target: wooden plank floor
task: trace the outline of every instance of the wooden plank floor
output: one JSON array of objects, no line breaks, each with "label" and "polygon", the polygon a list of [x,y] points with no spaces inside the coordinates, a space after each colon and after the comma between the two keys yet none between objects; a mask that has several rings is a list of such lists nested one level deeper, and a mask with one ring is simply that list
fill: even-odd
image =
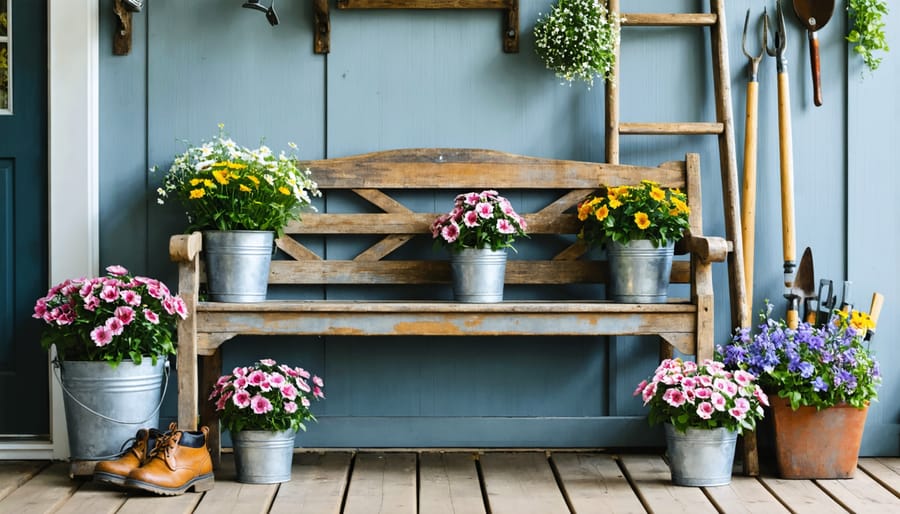
[{"label": "wooden plank floor", "polygon": [[900,512],[900,458],[863,458],[853,480],[785,480],[766,474],[759,478],[736,475],[729,486],[703,488],[671,486],[664,457],[652,454],[614,454],[578,451],[401,451],[319,452],[305,451],[294,454],[292,481],[274,486],[236,483],[232,457],[226,453],[213,490],[174,497],[160,497],[111,487],[83,479],[69,479],[67,463],[0,461],[0,513],[30,514],[35,513],[147,514],[158,513],[387,513],[436,514],[621,513],[644,512],[663,513],[773,513],[786,512],[823,514],[832,512],[879,513]]}]

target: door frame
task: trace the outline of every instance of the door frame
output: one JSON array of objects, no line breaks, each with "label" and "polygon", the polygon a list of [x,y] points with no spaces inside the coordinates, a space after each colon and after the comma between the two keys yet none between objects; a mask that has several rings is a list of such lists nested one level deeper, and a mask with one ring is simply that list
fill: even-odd
[{"label": "door frame", "polygon": [[[49,281],[51,285],[71,277],[96,275],[99,265],[99,4],[98,0],[46,0],[48,12],[48,196],[48,220]],[[51,382],[51,441],[0,442],[0,459],[66,459],[69,455],[61,390],[51,374],[47,377]]]}]

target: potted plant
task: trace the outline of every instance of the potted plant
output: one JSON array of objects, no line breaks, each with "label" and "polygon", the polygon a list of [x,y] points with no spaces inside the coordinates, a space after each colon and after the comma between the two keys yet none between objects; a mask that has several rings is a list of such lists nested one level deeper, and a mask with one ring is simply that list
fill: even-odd
[{"label": "potted plant", "polygon": [[246,483],[277,483],[290,481],[294,439],[299,430],[306,430],[305,421],[317,421],[310,410],[311,400],[324,399],[324,381],[301,367],[293,367],[268,359],[263,359],[251,366],[236,367],[232,372],[219,378],[209,398],[215,404],[215,408],[223,427],[231,433],[234,450],[238,481]]},{"label": "potted plant", "polygon": [[[208,294],[212,301],[235,302],[249,302],[265,300],[274,236],[283,237],[286,224],[293,220],[299,220],[301,211],[306,208],[315,209],[311,204],[312,197],[321,195],[308,169],[300,171],[293,156],[282,153],[276,154],[264,144],[253,150],[239,145],[224,134],[224,126],[219,124],[219,137],[197,146],[189,146],[185,152],[175,158],[158,191],[158,202],[162,204],[173,197],[185,208],[189,222],[188,231],[203,230],[203,248],[205,252]],[[288,143],[293,150],[297,145]]]},{"label": "potted plant", "polygon": [[876,399],[881,377],[878,363],[864,342],[864,334],[874,325],[868,315],[857,311],[850,312],[836,311],[822,327],[803,322],[791,330],[784,321],[770,318],[772,305],[767,303],[767,309],[760,317],[759,333],[752,335],[749,328],[737,330],[733,339],[723,350],[725,363],[758,375],[764,388],[778,398],[772,402],[776,455],[781,475],[785,478],[851,478],[855,469],[868,407]]},{"label": "potted plant", "polygon": [[524,218],[517,214],[509,201],[493,189],[480,192],[471,192],[458,195],[450,212],[436,218],[431,227],[432,236],[437,246],[444,246],[449,250],[454,295],[457,301],[479,303],[502,302],[507,252],[507,248],[512,248],[516,237],[526,236],[527,224]]},{"label": "potted plant", "polygon": [[165,284],[155,279],[131,275],[123,266],[114,265],[106,268],[107,276],[66,280],[50,288],[47,294],[36,301],[33,316],[47,323],[41,337],[41,344],[46,350],[55,345],[57,357],[53,365],[61,370],[60,379],[65,395],[65,408],[71,458],[75,460],[105,460],[117,456],[124,441],[133,436],[137,428],[158,425],[158,415],[161,399],[160,388],[167,365],[167,356],[176,354],[173,339],[176,320],[187,316],[187,307],[180,297],[172,295]]},{"label": "potted plant", "polygon": [[609,265],[609,285],[612,299],[619,302],[646,303],[662,303],[666,301],[675,243],[689,226],[690,209],[687,204],[687,196],[678,189],[663,189],[654,181],[644,180],[638,186],[605,186],[578,204],[578,218],[583,224],[579,237],[590,246],[606,246]]},{"label": "potted plant", "polygon": [[768,399],[753,374],[742,370],[728,371],[722,361],[705,360],[699,364],[679,359],[666,359],[658,367],[652,376],[639,384],[633,395],[642,397],[644,404],[650,408],[648,421],[652,424],[664,422],[672,480],[676,485],[693,486],[716,486],[730,483],[737,435],[746,430],[754,430],[757,421],[764,416],[763,406],[768,406]]},{"label": "potted plant", "polygon": [[578,78],[592,87],[595,77],[605,81],[612,76],[620,37],[620,24],[617,14],[608,12],[604,1],[596,0],[559,0],[549,13],[538,20],[534,29],[536,51],[548,69],[554,71],[556,76],[570,83]]}]

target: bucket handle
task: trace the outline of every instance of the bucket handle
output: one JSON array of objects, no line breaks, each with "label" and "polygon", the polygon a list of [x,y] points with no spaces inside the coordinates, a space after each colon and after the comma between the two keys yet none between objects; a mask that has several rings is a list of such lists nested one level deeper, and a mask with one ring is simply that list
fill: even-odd
[{"label": "bucket handle", "polygon": [[158,404],[144,420],[136,422],[130,422],[118,420],[104,415],[92,409],[83,403],[72,394],[66,387],[61,379],[59,371],[61,364],[57,358],[52,361],[54,372],[54,376],[67,396],[68,396],[77,404],[89,412],[107,421],[118,424],[123,425],[141,426],[148,422],[160,409],[164,400],[167,391],[170,372],[170,362],[166,359],[164,367],[163,391]]}]

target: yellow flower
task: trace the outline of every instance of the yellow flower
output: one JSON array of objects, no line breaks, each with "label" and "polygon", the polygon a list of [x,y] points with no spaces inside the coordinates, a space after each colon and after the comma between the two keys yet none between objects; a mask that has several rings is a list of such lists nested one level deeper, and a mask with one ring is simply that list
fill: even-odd
[{"label": "yellow flower", "polygon": [[876,327],[870,316],[866,313],[854,310],[851,315],[850,326],[858,330],[865,330],[870,329]]},{"label": "yellow flower", "polygon": [[229,172],[225,169],[214,169],[212,173],[213,176],[219,184],[223,185],[227,185],[229,182]]},{"label": "yellow flower", "polygon": [[205,187],[210,188],[214,188],[215,186],[214,182],[212,180],[208,179],[203,179],[203,183]]},{"label": "yellow flower", "polygon": [[602,221],[607,218],[609,213],[609,208],[608,210],[607,206],[603,205],[603,206],[596,210],[594,214],[595,218],[599,221]]},{"label": "yellow flower", "polygon": [[291,191],[286,187],[282,186],[278,188],[278,191],[285,195],[291,195]]},{"label": "yellow flower", "polygon": [[678,198],[672,197],[672,202],[675,206],[679,212],[679,213],[690,214],[690,209],[686,203]]},{"label": "yellow flower", "polygon": [[202,180],[204,179],[197,178],[195,178],[190,180],[190,185],[192,186],[196,186],[204,181]]},{"label": "yellow flower", "polygon": [[227,162],[227,166],[232,169],[245,169],[247,166],[244,164],[232,162]]},{"label": "yellow flower", "polygon": [[661,189],[654,186],[650,192],[650,197],[659,202],[665,201],[665,192]]},{"label": "yellow flower", "polygon": [[622,202],[617,198],[619,197],[613,198],[611,195],[609,202],[609,207],[613,209],[615,209],[621,206]]},{"label": "yellow flower", "polygon": [[644,230],[648,228],[651,224],[649,218],[647,214],[642,212],[637,212],[634,216],[634,220],[639,229]]},{"label": "yellow flower", "polygon": [[258,187],[260,183],[259,179],[253,175],[247,175],[247,179],[253,183],[254,185]]},{"label": "yellow flower", "polygon": [[243,184],[240,184],[239,189],[242,192],[250,192],[253,190],[247,186]]},{"label": "yellow flower", "polygon": [[202,198],[205,194],[205,190],[201,188],[197,188],[190,191],[190,199],[197,199]]},{"label": "yellow flower", "polygon": [[669,211],[669,215],[673,217],[676,217],[680,215],[681,211],[677,208],[671,208]]}]

